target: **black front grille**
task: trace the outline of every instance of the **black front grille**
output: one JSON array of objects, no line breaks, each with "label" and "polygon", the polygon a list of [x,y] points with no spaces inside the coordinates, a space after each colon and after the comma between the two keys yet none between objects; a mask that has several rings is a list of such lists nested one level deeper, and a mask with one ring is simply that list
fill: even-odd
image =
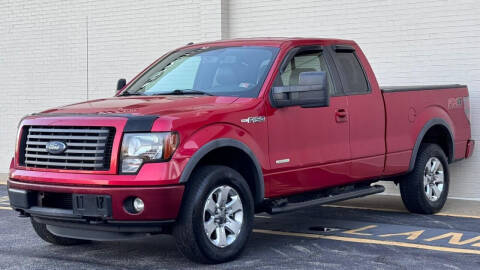
[{"label": "black front grille", "polygon": [[[82,127],[60,126],[25,126],[23,132],[20,153],[20,161],[23,166],[35,168],[65,169],[74,170],[108,170],[110,166],[110,161],[113,143],[114,133],[114,128],[108,127]],[[46,145],[53,141],[57,141],[65,143],[67,147],[63,153],[57,154],[52,154],[47,151]]]},{"label": "black front grille", "polygon": [[38,197],[38,201],[39,205],[37,206],[53,208],[68,209],[73,209],[72,200],[72,194],[66,193],[39,192]]}]

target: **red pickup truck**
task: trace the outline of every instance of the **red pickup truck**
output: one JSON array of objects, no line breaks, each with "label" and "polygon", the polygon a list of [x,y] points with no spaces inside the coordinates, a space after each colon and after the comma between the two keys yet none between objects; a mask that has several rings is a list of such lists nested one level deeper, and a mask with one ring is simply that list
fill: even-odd
[{"label": "red pickup truck", "polygon": [[467,87],[462,85],[380,87],[366,58],[356,43],[348,40],[288,38],[244,39],[187,45],[164,55],[128,83],[120,78],[115,97],[89,101],[53,109],[25,117],[19,124],[15,156],[10,165],[8,191],[12,207],[24,217],[30,217],[35,230],[42,239],[53,244],[68,245],[96,241],[126,239],[161,233],[173,233],[181,253],[198,262],[214,263],[232,260],[242,251],[252,230],[254,213],[265,212],[273,214],[383,192],[385,187],[371,184],[380,180],[390,180],[399,183],[403,201],[410,212],[430,214],[441,210],[447,198],[449,186],[449,164],[471,156],[474,149],[470,128],[470,107]]}]

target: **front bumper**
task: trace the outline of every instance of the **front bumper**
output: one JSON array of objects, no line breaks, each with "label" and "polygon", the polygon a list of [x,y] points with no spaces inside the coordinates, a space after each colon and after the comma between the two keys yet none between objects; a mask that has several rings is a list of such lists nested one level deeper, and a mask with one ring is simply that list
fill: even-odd
[{"label": "front bumper", "polygon": [[[53,227],[70,228],[69,233],[85,231],[97,231],[119,233],[156,233],[165,230],[165,226],[175,220],[178,214],[183,196],[184,186],[180,185],[153,187],[101,187],[45,184],[23,182],[13,179],[9,179],[8,186],[11,207],[25,216],[30,216],[37,221]],[[141,213],[131,214],[124,207],[125,200],[131,197],[140,197],[144,202],[145,208]],[[91,198],[102,198],[101,203],[97,200],[92,204],[94,209],[87,212],[79,211],[76,199],[79,195]],[[107,240],[103,238],[115,238],[112,236],[94,237],[98,240]],[[88,239],[85,237],[70,235],[70,237]],[[65,230],[59,234],[65,234]]]}]

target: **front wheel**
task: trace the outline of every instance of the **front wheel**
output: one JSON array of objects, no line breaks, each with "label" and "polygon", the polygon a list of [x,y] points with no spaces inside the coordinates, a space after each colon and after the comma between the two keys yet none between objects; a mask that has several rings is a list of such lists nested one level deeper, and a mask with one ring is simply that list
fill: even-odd
[{"label": "front wheel", "polygon": [[253,198],[248,185],[245,180],[237,171],[225,166],[205,166],[197,170],[187,184],[181,211],[173,232],[179,251],[191,260],[203,263],[218,263],[232,260],[242,252],[251,233],[253,227],[254,209]]},{"label": "front wheel", "polygon": [[449,187],[449,174],[447,158],[441,147],[435,144],[423,144],[419,150],[413,171],[404,177],[400,182],[400,188],[401,196],[405,206],[410,212],[424,214],[432,214],[440,211],[443,207],[447,199]]}]

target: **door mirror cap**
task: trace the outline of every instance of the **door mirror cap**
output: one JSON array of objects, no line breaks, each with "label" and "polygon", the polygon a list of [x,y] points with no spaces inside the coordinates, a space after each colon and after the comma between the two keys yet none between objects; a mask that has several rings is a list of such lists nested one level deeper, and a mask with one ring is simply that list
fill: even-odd
[{"label": "door mirror cap", "polygon": [[271,97],[272,105],[277,108],[291,106],[314,107],[329,107],[329,95],[327,77],[326,72],[301,72],[299,75],[299,81],[298,85],[286,86],[273,87]]},{"label": "door mirror cap", "polygon": [[117,85],[116,92],[120,91],[121,90],[125,87],[126,83],[126,79],[122,78],[117,81]]}]

